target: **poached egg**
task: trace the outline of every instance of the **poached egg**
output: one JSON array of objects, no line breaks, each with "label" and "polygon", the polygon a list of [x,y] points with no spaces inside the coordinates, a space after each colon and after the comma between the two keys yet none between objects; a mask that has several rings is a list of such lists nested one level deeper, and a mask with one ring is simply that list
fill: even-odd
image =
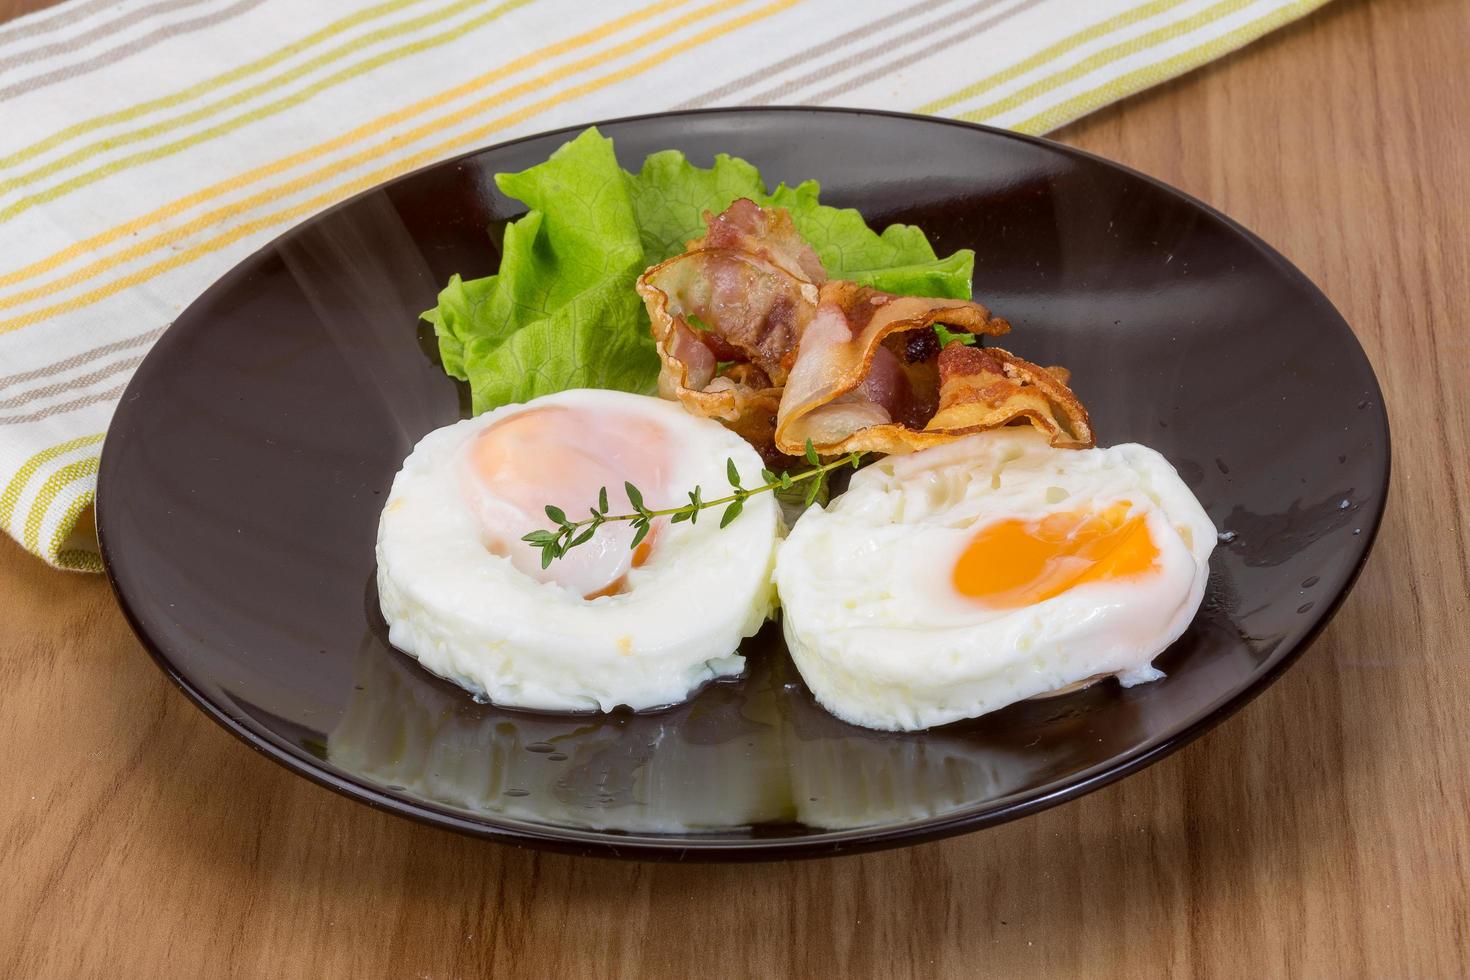
[{"label": "poached egg", "polygon": [[499,705],[549,710],[649,709],[682,701],[710,679],[741,673],[740,640],[758,630],[773,604],[771,573],[780,526],[776,502],[767,494],[750,497],[739,517],[722,530],[716,514],[697,522],[657,522],[635,549],[631,523],[607,522],[587,541],[543,568],[540,550],[521,540],[527,532],[555,527],[544,508],[554,504],[573,521],[587,517],[606,488],[610,515],[632,511],[625,484],[634,483],[651,510],[684,503],[684,493],[698,485],[717,498],[731,459],[746,485],[760,485],[761,457],[738,436],[667,401],[615,391],[571,390],[503,408],[432,431],[417,444],[395,479],[381,516],[377,544],[379,598],[393,644],[434,672]]},{"label": "poached egg", "polygon": [[1056,449],[1031,430],[1007,427],[908,455],[887,457],[855,474],[847,491],[826,508],[812,508],[797,521],[778,558],[777,573],[785,636],[795,663],[818,700],[838,718],[874,729],[915,730],[976,716],[1098,676],[1115,675],[1125,686],[1160,678],[1151,661],[1186,629],[1202,599],[1217,531],[1171,465],[1156,451],[1134,444],[1087,450]]}]

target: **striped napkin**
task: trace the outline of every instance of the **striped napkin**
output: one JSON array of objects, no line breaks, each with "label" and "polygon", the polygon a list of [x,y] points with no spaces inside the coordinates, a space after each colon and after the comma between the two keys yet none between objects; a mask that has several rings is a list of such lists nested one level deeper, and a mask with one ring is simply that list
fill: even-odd
[{"label": "striped napkin", "polygon": [[240,259],[289,227],[349,195],[449,155],[531,132],[634,113],[689,107],[776,104],[842,105],[932,113],[1040,133],[1225,54],[1310,11],[1326,0],[698,0],[504,0],[74,0],[0,26],[0,527],[56,567],[99,570],[90,514],[99,456],[112,411],[137,363],[179,311]]}]

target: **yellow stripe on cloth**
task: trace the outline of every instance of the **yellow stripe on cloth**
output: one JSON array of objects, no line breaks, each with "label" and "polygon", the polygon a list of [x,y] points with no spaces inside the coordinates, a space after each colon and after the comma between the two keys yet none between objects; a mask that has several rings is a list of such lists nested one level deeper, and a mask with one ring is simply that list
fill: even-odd
[{"label": "yellow stripe on cloth", "polygon": [[[0,322],[0,335],[102,301],[123,289],[138,285],[248,236],[311,214],[347,197],[447,155],[510,126],[531,119],[550,108],[655,68],[665,60],[792,6],[800,0],[780,0],[674,44],[619,71],[569,89],[355,179],[291,207],[236,226],[229,231],[77,297]],[[728,10],[744,0],[720,0],[586,61],[591,63],[610,60],[647,45],[649,41],[683,26],[685,22]],[[484,107],[542,87],[578,69],[576,65],[546,73],[481,104],[473,105],[427,127],[431,130],[477,115]],[[295,184],[319,176],[321,172],[264,193],[265,203],[303,189]],[[344,165],[339,162],[323,170],[334,174]],[[364,152],[368,158],[381,155],[376,149]]]},{"label": "yellow stripe on cloth", "polygon": [[33,503],[24,527],[22,543],[27,549],[34,552],[38,550],[40,529],[45,515],[53,500],[69,485],[94,476],[97,472],[101,456],[91,456],[60,467],[42,484]]},{"label": "yellow stripe on cloth", "polygon": [[1261,36],[1309,13],[1325,4],[1329,0],[1300,0],[1295,3],[1263,16],[1228,33],[1168,59],[1126,74],[1020,122],[1013,128],[1024,133],[1039,134],[1051,131],[1097,108],[1182,74],[1233,51]]},{"label": "yellow stripe on cloth", "polygon": [[[72,259],[97,250],[185,212],[194,207],[366,139],[393,126],[423,114],[540,63],[594,43],[692,0],[659,0],[644,8],[572,37],[544,47],[497,68],[396,111],[388,113],[329,140],[202,189],[141,216],[69,246],[41,260],[0,277],[1,287],[44,273]],[[120,261],[128,261],[198,230],[255,206],[270,195],[260,195],[210,213],[206,224],[195,222],[175,235],[155,236],[143,252],[137,244]],[[110,262],[91,265],[85,275],[49,283],[27,296],[32,298],[72,285],[119,264]],[[8,301],[0,302],[0,309],[15,305]]]},{"label": "yellow stripe on cloth", "polygon": [[174,93],[71,125],[33,144],[0,158],[0,168],[9,168],[25,162],[71,140],[101,128],[131,121],[158,110],[176,107],[271,68],[294,56],[357,26],[425,0],[391,0],[340,19],[265,56]]},{"label": "yellow stripe on cloth", "polygon": [[[101,573],[105,568],[99,553],[82,549],[65,549],[57,551],[50,559],[55,566],[72,571]],[[90,505],[90,498],[85,502]]]},{"label": "yellow stripe on cloth", "polygon": [[65,569],[79,571],[102,571],[101,557],[95,552],[77,548],[63,549],[63,545],[75,530],[81,516],[95,501],[95,489],[88,489],[73,501],[59,519],[58,523],[41,556],[53,564]]},{"label": "yellow stripe on cloth", "polygon": [[1200,29],[1252,5],[1257,0],[1222,0],[1216,4],[1194,14],[1104,49],[1056,73],[1021,89],[1009,96],[978,108],[959,114],[957,118],[972,121],[988,120],[1033,101],[1066,84],[1093,73],[1129,56],[1169,42]]},{"label": "yellow stripe on cloth", "polygon": [[22,465],[0,493],[0,526],[8,527],[22,493],[32,477],[44,464],[76,449],[101,442],[106,433],[95,433],[67,441],[40,451],[35,454]]},{"label": "yellow stripe on cloth", "polygon": [[[53,202],[80,188],[131,169],[187,150],[247,125],[270,117],[305,102],[320,92],[357,77],[391,62],[441,46],[534,0],[508,0],[484,14],[452,29],[378,55],[353,65],[289,95],[239,116],[165,145],[120,158],[64,181],[38,193],[23,197],[0,210],[0,223],[5,223],[38,205]],[[459,0],[443,13],[449,17],[480,5],[480,0]]]},{"label": "yellow stripe on cloth", "polygon": [[1133,24],[1160,14],[1183,4],[1187,0],[1158,0],[1119,15],[1074,34],[1001,71],[985,77],[937,100],[925,103],[912,111],[922,114],[936,114],[953,105],[974,97],[1017,78],[1091,41],[1104,37]]}]

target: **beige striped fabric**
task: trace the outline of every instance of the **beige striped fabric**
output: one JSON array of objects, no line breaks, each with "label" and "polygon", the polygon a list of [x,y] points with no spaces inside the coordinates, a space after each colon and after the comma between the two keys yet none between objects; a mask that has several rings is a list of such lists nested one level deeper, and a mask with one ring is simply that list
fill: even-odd
[{"label": "beige striped fabric", "polygon": [[783,104],[858,106],[936,114],[1040,133],[1225,54],[1321,5],[1325,0],[661,0],[381,0],[74,0],[0,27],[0,525],[24,547],[59,568],[100,569],[88,518],[107,424],[133,370],[177,313],[241,258],[293,224],[358,191],[449,155],[530,132],[634,113],[689,107]]}]

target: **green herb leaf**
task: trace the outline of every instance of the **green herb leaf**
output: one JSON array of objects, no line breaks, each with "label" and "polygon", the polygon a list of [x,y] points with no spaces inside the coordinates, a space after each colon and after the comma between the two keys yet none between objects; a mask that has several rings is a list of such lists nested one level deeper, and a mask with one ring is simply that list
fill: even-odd
[{"label": "green herb leaf", "polygon": [[605,515],[609,510],[609,498],[606,486],[599,489],[599,497],[597,509],[598,513]]},{"label": "green herb leaf", "polygon": [[740,476],[733,458],[727,458],[727,477],[731,486],[738,489],[741,485]]},{"label": "green herb leaf", "polygon": [[935,324],[933,328],[941,348],[953,342],[960,343],[967,346],[975,345],[978,341],[978,336],[962,331],[951,331],[941,324]]},{"label": "green herb leaf", "polygon": [[645,513],[645,509],[641,492],[630,482],[625,482],[625,491],[630,503],[634,510],[641,514]]},{"label": "green herb leaf", "polygon": [[567,524],[567,519],[564,511],[560,508],[553,505],[546,505],[545,512],[548,518],[558,525],[563,525]]},{"label": "green herb leaf", "polygon": [[[799,510],[794,494],[788,496],[789,490],[777,489],[775,481],[769,479],[766,484],[753,490],[736,486],[730,495],[705,503],[700,485],[688,492],[689,504],[678,507],[650,509],[644,504],[641,494],[629,481],[624,487],[637,513],[608,516],[589,508],[590,517],[576,523],[561,519],[558,531],[554,533],[541,529],[527,533],[523,539],[542,549],[542,567],[591,539],[596,529],[608,521],[629,521],[635,530],[631,545],[635,549],[650,533],[652,522],[656,517],[670,517],[670,523],[696,522],[702,509],[726,504],[719,527],[724,528],[736,519],[742,511],[746,499],[757,494],[773,490],[789,521],[794,520]],[[829,474],[847,462],[857,467],[863,453],[852,452],[793,477],[784,472],[779,479],[788,489],[798,481],[805,483],[802,507],[808,507],[818,500],[826,503]],[[555,519],[560,509],[547,505],[547,514]],[[762,474],[774,477],[767,469]]]},{"label": "green herb leaf", "polygon": [[820,458],[814,446],[812,439],[807,438],[805,448],[805,457],[808,462],[814,466],[820,465]]}]

